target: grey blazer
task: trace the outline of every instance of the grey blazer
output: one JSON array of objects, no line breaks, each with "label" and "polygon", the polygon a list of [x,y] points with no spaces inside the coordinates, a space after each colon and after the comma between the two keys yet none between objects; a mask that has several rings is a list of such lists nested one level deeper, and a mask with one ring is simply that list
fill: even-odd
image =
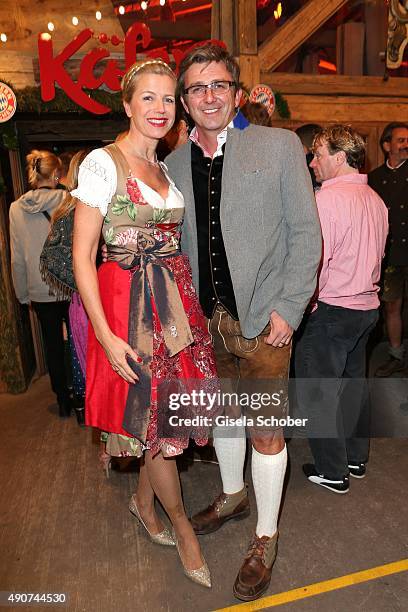
[{"label": "grey blazer", "polygon": [[[243,130],[229,128],[225,151],[220,210],[221,227],[243,335],[248,338],[256,337],[268,324],[271,311],[275,310],[296,330],[306,307],[316,288],[317,271],[321,255],[321,233],[315,200],[302,146],[297,136],[288,130],[251,125]],[[199,288],[197,232],[191,165],[191,140],[186,145],[170,154],[166,160],[170,173],[185,198],[185,216],[182,237],[182,249],[189,257],[192,268],[195,287]]]}]

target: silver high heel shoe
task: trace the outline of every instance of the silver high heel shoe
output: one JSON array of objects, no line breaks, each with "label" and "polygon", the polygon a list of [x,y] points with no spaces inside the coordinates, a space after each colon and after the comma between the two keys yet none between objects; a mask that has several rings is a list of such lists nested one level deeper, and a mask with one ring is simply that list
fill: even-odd
[{"label": "silver high heel shoe", "polygon": [[175,546],[176,543],[171,534],[169,530],[165,527],[160,533],[156,534],[150,533],[141,517],[139,512],[135,501],[133,496],[132,496],[129,503],[129,509],[132,514],[136,517],[140,524],[144,527],[150,538],[152,542],[158,544],[166,546]]},{"label": "silver high heel shoe", "polygon": [[181,562],[183,566],[184,573],[189,579],[198,584],[207,588],[211,588],[211,577],[209,569],[207,564],[205,560],[203,566],[197,569],[190,570],[185,567],[181,557],[179,546],[175,533],[174,527],[172,531],[172,536],[175,542],[179,556]]}]

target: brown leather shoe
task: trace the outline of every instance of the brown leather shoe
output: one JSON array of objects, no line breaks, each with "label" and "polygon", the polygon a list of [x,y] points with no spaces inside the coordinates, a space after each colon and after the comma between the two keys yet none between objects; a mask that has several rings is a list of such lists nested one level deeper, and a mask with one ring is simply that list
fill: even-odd
[{"label": "brown leather shoe", "polygon": [[277,552],[278,531],[271,537],[264,536],[259,537],[255,534],[249,546],[247,554],[237,576],[233,589],[234,596],[239,599],[245,601],[249,601],[254,600],[261,596],[267,589],[270,583],[273,564],[276,558]]},{"label": "brown leather shoe", "polygon": [[239,520],[247,517],[250,513],[249,500],[246,485],[243,490],[234,494],[228,494],[222,493],[215,499],[213,503],[204,510],[191,517],[191,523],[196,534],[203,535],[217,531],[225,522],[232,519]]}]

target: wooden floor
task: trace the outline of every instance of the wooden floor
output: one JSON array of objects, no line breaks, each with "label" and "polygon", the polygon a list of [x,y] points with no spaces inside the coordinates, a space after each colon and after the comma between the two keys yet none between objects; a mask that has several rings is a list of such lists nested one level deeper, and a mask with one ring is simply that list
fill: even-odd
[{"label": "wooden floor", "polygon": [[[0,591],[67,593],[67,606],[38,606],[37,610],[61,609],[90,612],[204,612],[239,603],[232,595],[231,588],[256,521],[255,510],[246,521],[226,524],[222,530],[201,539],[203,550],[212,572],[214,588],[210,591],[193,584],[184,577],[175,549],[155,546],[149,542],[128,511],[127,505],[137,479],[137,470],[115,471],[107,481],[97,462],[98,448],[89,429],[79,429],[73,417],[63,421],[57,416],[47,376],[32,383],[28,393],[17,396],[0,395],[0,462]],[[307,443],[301,439],[289,443],[290,466],[280,526],[280,549],[268,595],[373,567],[408,557],[407,483],[408,479],[408,445],[406,439],[373,440],[368,476],[362,481],[352,480],[349,495],[338,496],[308,483],[301,473],[301,463],[310,459]],[[406,572],[281,606],[286,611],[383,612],[408,610],[408,582]],[[220,480],[217,465],[197,463],[185,464],[181,476],[188,513],[200,510],[220,489]]]}]

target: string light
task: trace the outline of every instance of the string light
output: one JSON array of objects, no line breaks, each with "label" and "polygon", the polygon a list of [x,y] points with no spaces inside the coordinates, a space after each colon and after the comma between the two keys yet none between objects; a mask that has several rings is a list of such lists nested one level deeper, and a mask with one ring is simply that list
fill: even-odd
[{"label": "string light", "polygon": [[164,6],[166,2],[166,0],[160,0],[160,6]]},{"label": "string light", "polygon": [[143,0],[140,5],[142,10],[145,11],[147,10],[148,4],[146,0]]},{"label": "string light", "polygon": [[73,17],[72,18],[72,24],[75,26],[77,26],[79,22],[78,18],[75,16]]},{"label": "string light", "polygon": [[5,33],[1,33],[0,35],[0,39],[3,43],[7,42],[7,35]]},{"label": "string light", "polygon": [[95,16],[96,20],[98,20],[98,21],[102,19],[102,15],[100,11],[98,11],[100,10],[96,11]]},{"label": "string light", "polygon": [[281,19],[280,18],[282,14],[282,4],[283,3],[279,2],[276,9],[274,11],[274,16],[275,20]]},{"label": "string light", "polygon": [[55,27],[53,23],[51,22],[50,21],[47,25],[47,27],[50,32],[54,31]]},{"label": "string light", "polygon": [[120,5],[118,10],[119,12],[119,14],[124,15],[125,13],[125,7],[122,5]]}]

